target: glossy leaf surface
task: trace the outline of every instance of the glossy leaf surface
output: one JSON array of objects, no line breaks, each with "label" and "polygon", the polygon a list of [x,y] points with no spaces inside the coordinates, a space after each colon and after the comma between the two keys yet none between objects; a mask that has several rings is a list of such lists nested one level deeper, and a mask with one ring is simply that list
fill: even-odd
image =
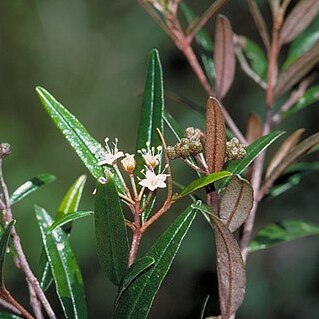
[{"label": "glossy leaf surface", "polygon": [[59,228],[49,233],[49,227],[53,222],[53,220],[49,214],[42,208],[38,206],[35,206],[36,215],[42,236],[43,245],[50,264],[56,287],[56,290],[62,306],[66,318],[74,319],[75,318],[88,318],[82,276],[74,254],[71,248],[66,234]]},{"label": "glossy leaf surface", "polygon": [[190,194],[195,191],[208,185],[231,175],[231,173],[227,171],[222,171],[216,173],[210,174],[199,178],[193,181],[182,190],[175,198],[175,199],[179,199],[185,196]]},{"label": "glossy leaf surface", "polygon": [[[61,203],[60,204],[52,226],[51,225],[50,230],[53,225],[61,225],[61,220],[64,220],[65,217],[67,221],[71,221],[69,218],[69,214],[74,212],[78,209],[84,186],[86,182],[86,176],[82,175],[73,183],[66,193]],[[49,287],[53,280],[50,265],[43,247],[40,258],[38,271],[40,284],[43,290],[46,291]],[[71,223],[67,225],[62,228],[68,235],[71,231]]]},{"label": "glossy leaf surface", "polygon": [[[158,51],[154,49],[151,52],[148,61],[147,73],[144,91],[143,102],[141,110],[136,147],[136,150],[146,149],[147,142],[151,146],[156,147],[162,144],[158,135],[157,128],[163,133],[164,98],[163,77],[162,68]],[[145,164],[140,154],[137,154],[137,171],[139,172],[143,169]]]},{"label": "glossy leaf surface", "polygon": [[23,318],[16,315],[8,313],[0,312],[0,318],[3,319],[21,319]]},{"label": "glossy leaf surface", "polygon": [[304,221],[296,220],[286,220],[275,224],[271,224],[260,230],[257,234],[254,240],[250,243],[249,251],[252,252],[260,250],[271,247],[275,245],[289,241],[295,240],[301,238],[314,235],[319,235],[319,225],[312,223]]},{"label": "glossy leaf surface", "polygon": [[118,301],[113,317],[115,319],[120,319],[124,318],[129,319],[137,318],[142,319],[146,318],[149,312],[156,294],[169,269],[180,246],[182,241],[189,229],[196,215],[197,205],[193,204],[180,215],[175,221],[162,235],[147,253],[146,256],[154,258],[155,262],[151,267],[136,278],[122,294]]},{"label": "glossy leaf surface", "polygon": [[68,214],[56,221],[50,226],[49,231],[52,231],[57,228],[63,226],[72,222],[75,220],[93,215],[95,213],[92,211],[76,211],[78,212],[70,213]]},{"label": "glossy leaf surface", "polygon": [[33,192],[40,188],[40,187],[50,183],[56,180],[56,177],[52,175],[48,174],[43,174],[35,177],[29,180],[16,189],[12,194],[10,198],[10,202],[11,206],[15,204]]},{"label": "glossy leaf surface", "polygon": [[119,285],[128,268],[129,247],[126,226],[121,204],[113,179],[109,176],[107,184],[97,184],[96,198],[95,203],[95,231],[97,248],[97,252],[100,264],[102,268],[106,273],[108,277],[115,285]]},{"label": "glossy leaf surface", "polygon": [[97,179],[100,177],[104,176],[102,167],[98,166],[98,160],[95,155],[102,147],[89,133],[83,125],[79,122],[75,116],[71,113],[48,92],[43,88],[37,86],[36,90],[44,107],[55,124],[60,130],[92,175]]}]

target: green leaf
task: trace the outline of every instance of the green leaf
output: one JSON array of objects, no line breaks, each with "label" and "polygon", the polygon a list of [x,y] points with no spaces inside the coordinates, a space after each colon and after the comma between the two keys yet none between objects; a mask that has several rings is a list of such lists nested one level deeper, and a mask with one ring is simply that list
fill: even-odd
[{"label": "green leaf", "polygon": [[156,294],[170,267],[183,239],[191,225],[195,217],[197,208],[197,204],[193,204],[180,215],[176,220],[164,233],[151,248],[146,255],[150,257],[154,258],[155,262],[152,266],[137,277],[131,283],[128,288],[124,291],[119,299],[113,315],[113,319],[132,318],[137,318],[142,319],[146,318],[149,312]]},{"label": "green leaf", "polygon": [[116,304],[118,300],[121,296],[122,294],[137,277],[147,270],[155,263],[155,259],[151,257],[147,256],[145,256],[133,263],[127,271],[127,272],[120,284],[117,296],[117,300],[115,304]]},{"label": "green leaf", "polygon": [[[164,98],[163,77],[161,64],[158,51],[155,49],[151,51],[148,62],[147,74],[146,79],[142,106],[137,137],[136,150],[146,149],[148,142],[150,146],[157,148],[156,147],[161,145],[161,141],[158,135],[157,128],[163,133]],[[137,171],[140,172],[144,167],[144,162],[141,155],[137,153]]]},{"label": "green leaf", "polygon": [[16,221],[14,220],[12,220],[8,225],[4,231],[1,236],[0,243],[0,284],[3,284],[4,282],[4,265],[5,257],[7,252],[7,248],[10,237],[10,234],[13,227]]},{"label": "green leaf", "polygon": [[42,208],[38,206],[35,206],[36,215],[40,229],[45,250],[47,256],[50,264],[56,287],[56,290],[62,306],[66,318],[74,319],[75,318],[88,318],[82,276],[74,254],[71,248],[66,234],[60,229],[56,229],[50,233],[49,231],[49,227],[53,222],[53,220],[49,214]]},{"label": "green leaf", "polygon": [[119,197],[112,178],[108,176],[108,182],[105,184],[98,183],[97,188],[95,206],[95,231],[96,237],[98,258],[102,268],[106,273],[108,277],[115,285],[119,285],[128,268],[128,264],[129,248],[126,225]]},{"label": "green leaf", "polygon": [[303,178],[315,172],[319,172],[319,162],[310,163],[306,162],[302,163],[295,163],[290,166],[286,169],[284,173],[278,180],[275,186],[270,189],[269,193],[272,197],[276,197],[282,194],[297,185],[301,182]]},{"label": "green leaf", "polygon": [[11,206],[15,204],[27,196],[41,187],[54,181],[55,181],[56,177],[52,175],[48,174],[44,174],[34,177],[23,184],[15,190],[12,194],[10,198],[10,202]]},{"label": "green leaf", "polygon": [[286,220],[275,224],[271,224],[260,230],[257,234],[254,240],[250,243],[249,251],[252,252],[263,249],[271,247],[278,244],[309,236],[315,235],[319,235],[319,225],[312,223],[304,221],[296,220]]},{"label": "green leaf", "polygon": [[[55,217],[55,221],[58,221],[65,217],[70,213],[76,212],[79,206],[85,184],[87,179],[85,175],[82,175],[77,179],[69,189],[65,195],[58,209],[58,211]],[[68,230],[64,229],[65,231],[69,232],[70,230],[69,228]]]},{"label": "green leaf", "polygon": [[252,68],[256,73],[258,75],[263,79],[264,79],[266,74],[267,68],[267,60],[265,54],[261,48],[255,43],[246,37],[242,36],[240,36],[240,40],[243,51],[248,60],[249,61]]},{"label": "green leaf", "polygon": [[[55,221],[54,225],[59,224],[61,227],[61,220],[65,220],[63,219],[66,218],[67,222],[70,221],[68,214],[72,213],[78,210],[79,203],[81,198],[84,186],[86,182],[86,176],[82,175],[74,182],[68,190],[59,206],[58,211],[55,217],[54,221]],[[42,252],[40,258],[38,271],[38,275],[41,287],[45,291],[48,289],[53,280],[50,266],[44,248],[42,248]],[[71,224],[69,224],[62,228],[68,235],[71,231]]]},{"label": "green leaf", "polygon": [[[198,46],[201,59],[207,76],[209,80],[211,85],[214,84],[215,76],[215,68],[213,60],[213,43],[209,34],[206,30],[202,28],[195,36],[195,40]],[[185,2],[180,3],[180,7],[188,23],[192,24],[197,17],[193,11]]]},{"label": "green leaf", "polygon": [[96,156],[97,153],[102,147],[89,133],[83,125],[79,122],[75,116],[71,113],[48,92],[43,88],[37,86],[36,90],[44,107],[55,124],[60,130],[92,175],[97,179],[100,177],[104,176],[102,167],[98,165],[98,160]]},{"label": "green leaf", "polygon": [[50,226],[49,231],[53,231],[55,229],[71,222],[78,219],[89,216],[93,215],[95,213],[92,211],[76,211],[78,212],[70,213],[66,215],[60,219],[56,221]]},{"label": "green leaf", "polygon": [[319,85],[310,88],[306,91],[302,97],[300,97],[298,101],[287,111],[283,113],[283,118],[285,119],[308,106],[311,105],[319,100]]},{"label": "green leaf", "polygon": [[179,199],[185,196],[190,194],[195,191],[208,185],[219,180],[229,176],[231,175],[231,173],[227,171],[221,171],[219,172],[213,173],[199,178],[193,181],[182,190],[182,192],[178,194],[175,198],[175,200]]},{"label": "green leaf", "polygon": [[[227,167],[227,171],[231,172],[234,175],[239,175],[245,171],[245,170],[257,157],[262,152],[284,133],[283,131],[275,130],[267,135],[263,136],[248,146],[246,150],[246,155],[243,159],[239,160],[235,160],[230,163]],[[219,189],[221,189],[226,185],[229,180],[229,177],[221,182],[218,186]]]},{"label": "green leaf", "polygon": [[181,129],[179,125],[170,113],[166,110],[164,110],[164,120],[167,125],[172,132],[176,137],[178,141],[180,141],[182,137],[183,139],[184,133],[182,129]]}]

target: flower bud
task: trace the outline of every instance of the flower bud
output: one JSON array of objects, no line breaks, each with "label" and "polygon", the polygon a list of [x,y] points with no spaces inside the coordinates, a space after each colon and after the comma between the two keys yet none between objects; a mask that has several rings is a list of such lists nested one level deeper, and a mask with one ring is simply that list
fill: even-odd
[{"label": "flower bud", "polygon": [[134,158],[135,155],[133,153],[133,155],[126,153],[125,156],[125,158],[121,160],[121,163],[123,167],[124,171],[125,171],[130,174],[132,174],[134,171],[136,166],[136,162]]}]

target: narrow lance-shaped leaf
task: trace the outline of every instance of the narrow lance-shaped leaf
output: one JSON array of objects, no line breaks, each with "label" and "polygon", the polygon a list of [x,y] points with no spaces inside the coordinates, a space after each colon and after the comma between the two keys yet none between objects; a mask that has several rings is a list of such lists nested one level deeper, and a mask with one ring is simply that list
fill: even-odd
[{"label": "narrow lance-shaped leaf", "polygon": [[66,318],[74,319],[75,318],[88,318],[82,276],[74,254],[71,248],[66,234],[59,228],[49,233],[49,227],[53,222],[53,220],[43,207],[35,206],[36,215],[40,229],[43,243],[52,271],[58,296]]},{"label": "narrow lance-shaped leaf", "polygon": [[309,236],[319,235],[319,225],[307,221],[293,220],[285,220],[275,224],[271,224],[260,230],[257,234],[255,238],[251,243],[249,248],[249,252],[252,252],[268,248],[278,244],[284,243],[290,241]]},{"label": "narrow lance-shaped leaf", "polygon": [[220,305],[222,318],[230,318],[231,315],[237,311],[244,298],[246,286],[246,274],[241,252],[234,237],[230,231],[219,218],[212,214],[211,217],[211,222],[215,231],[215,237],[217,260],[217,269]]},{"label": "narrow lance-shaped leaf", "polygon": [[168,228],[147,253],[146,256],[154,258],[155,262],[150,268],[136,277],[122,294],[118,301],[113,317],[115,319],[123,319],[121,318],[131,319],[135,318],[146,319],[149,312],[156,294],[168,272],[176,254],[195,217],[198,204],[193,204],[180,215],[172,225]]},{"label": "narrow lance-shaped leaf", "polygon": [[[212,58],[213,54],[213,44],[209,35],[207,31],[202,28],[195,36],[195,41],[199,47],[199,51],[202,62],[208,78],[211,84],[215,83],[214,82],[215,76],[215,69],[214,62]],[[185,3],[181,1],[180,7],[186,19],[189,24],[193,23],[196,19],[196,16],[191,8]]]},{"label": "narrow lance-shaped leaf", "polygon": [[12,229],[13,228],[16,221],[14,220],[12,220],[8,225],[4,231],[1,236],[0,243],[0,285],[3,285],[4,283],[4,263],[7,250],[8,243],[10,238],[10,234]]},{"label": "narrow lance-shaped leaf", "polygon": [[[82,194],[84,186],[86,182],[86,176],[82,175],[74,182],[68,190],[59,206],[57,213],[54,219],[55,223],[68,216],[69,213],[75,212],[78,208],[79,204]],[[42,248],[42,252],[40,258],[38,270],[38,275],[41,287],[44,291],[48,289],[53,280],[51,269],[48,259],[45,252],[44,248]],[[71,231],[71,222],[66,226],[62,228],[68,235]]]},{"label": "narrow lance-shaped leaf", "polygon": [[200,315],[200,319],[205,319],[205,313],[206,309],[210,296],[211,295],[207,295],[207,296],[203,302],[201,309]]},{"label": "narrow lance-shaped leaf", "polygon": [[299,141],[301,137],[305,130],[306,129],[298,129],[293,133],[285,140],[277,151],[272,158],[272,159],[268,166],[266,173],[266,178],[270,176],[270,175],[276,167],[276,166],[280,164],[282,160],[286,157],[288,153]]},{"label": "narrow lance-shaped leaf", "polygon": [[280,33],[280,41],[282,45],[289,42],[298,36],[301,32],[307,28],[319,12],[319,0],[300,0],[296,5],[287,18],[284,23]]},{"label": "narrow lance-shaped leaf", "polygon": [[310,105],[311,105],[316,102],[319,101],[319,85],[311,87],[307,90],[303,96],[299,99],[297,103],[292,106],[289,110],[283,113],[283,118],[285,119],[299,111]]},{"label": "narrow lance-shaped leaf", "polygon": [[215,42],[214,59],[216,74],[216,89],[218,98],[223,98],[227,93],[233,81],[235,73],[235,65],[236,63],[234,46],[233,41],[233,33],[230,22],[225,16],[219,15],[216,22],[215,37]]},{"label": "narrow lance-shaped leaf", "polygon": [[167,125],[172,132],[179,141],[182,137],[183,139],[183,131],[180,127],[179,125],[170,113],[166,110],[164,112],[164,120]]},{"label": "narrow lance-shaped leaf", "polygon": [[210,97],[208,100],[206,108],[206,121],[205,144],[205,153],[207,162],[208,170],[211,173],[217,172],[223,169],[224,164],[226,148],[226,142],[225,123],[220,104],[216,98]]},{"label": "narrow lance-shaped leaf", "polygon": [[[267,135],[263,136],[248,146],[246,150],[246,155],[243,159],[239,160],[234,160],[228,165],[227,170],[234,175],[239,175],[244,172],[244,171],[257,157],[259,155],[277,139],[285,133],[281,131],[275,130]],[[219,189],[222,189],[226,185],[230,178],[227,178],[221,182],[218,186]]]},{"label": "narrow lance-shaped leaf", "polygon": [[15,190],[12,194],[10,198],[10,202],[11,206],[15,204],[30,194],[38,189],[42,186],[46,185],[54,181],[55,181],[56,177],[52,175],[48,174],[44,174],[34,177],[23,184]]},{"label": "narrow lance-shaped leaf", "polygon": [[[144,92],[143,101],[140,117],[137,140],[136,146],[136,150],[146,149],[147,142],[151,146],[156,148],[156,147],[161,145],[161,141],[156,130],[158,129],[163,132],[164,99],[163,77],[161,64],[158,51],[154,49],[151,52],[149,58]],[[139,172],[143,169],[145,164],[141,156],[137,153],[137,171]]]},{"label": "narrow lance-shaped leaf", "polygon": [[11,314],[2,312],[0,312],[0,318],[3,319],[21,319],[23,318],[16,315]]},{"label": "narrow lance-shaped leaf", "polygon": [[267,68],[267,60],[265,54],[258,45],[251,40],[246,37],[240,35],[239,39],[241,47],[250,64],[252,69],[254,70],[257,75],[263,79],[265,76]]},{"label": "narrow lance-shaped leaf", "polygon": [[71,113],[48,92],[43,88],[37,86],[36,90],[40,98],[43,105],[55,124],[60,130],[88,169],[96,179],[103,176],[103,169],[98,164],[98,160],[95,155],[102,147],[89,133],[83,125],[79,122],[75,116]]},{"label": "narrow lance-shaped leaf", "polygon": [[285,70],[280,73],[278,78],[277,85],[275,88],[275,96],[278,97],[284,94],[290,89],[297,83],[309,72],[318,64],[319,60],[319,42],[305,53],[297,59]]},{"label": "narrow lance-shaped leaf", "polygon": [[261,13],[255,1],[253,0],[248,0],[248,6],[258,30],[261,37],[263,41],[266,48],[268,49],[270,46],[269,32],[268,31],[267,26]]},{"label": "narrow lance-shaped leaf", "polygon": [[298,185],[302,180],[304,178],[309,175],[319,171],[319,162],[311,162],[313,163],[305,162],[299,162],[291,165],[285,170],[283,175],[280,176],[273,187],[269,189],[269,194],[273,197],[279,196],[285,192]]},{"label": "narrow lance-shaped leaf", "polygon": [[120,298],[122,294],[136,278],[151,267],[155,263],[155,259],[151,257],[147,256],[145,256],[140,259],[136,261],[130,266],[120,284],[117,296],[117,299],[115,303],[116,305],[119,298]]},{"label": "narrow lance-shaped leaf", "polygon": [[115,285],[119,285],[128,268],[128,264],[129,248],[126,225],[119,197],[113,180],[110,175],[106,184],[102,184],[98,183],[97,187],[95,205],[95,229],[98,257],[102,268],[106,273],[108,277]]},{"label": "narrow lance-shaped leaf", "polygon": [[253,202],[254,198],[253,190],[249,182],[237,175],[234,175],[230,180],[223,192],[221,196],[219,212],[219,217],[229,229],[232,232],[236,231],[246,220],[253,206]]},{"label": "narrow lance-shaped leaf", "polygon": [[199,189],[204,187],[212,183],[222,179],[231,175],[231,173],[227,171],[219,171],[221,172],[214,173],[204,176],[201,177],[193,181],[182,190],[179,194],[174,197],[175,200],[179,199],[194,192]]},{"label": "narrow lance-shaped leaf", "polygon": [[318,144],[319,144],[319,133],[316,133],[295,146],[296,147],[292,148],[285,158],[282,160],[280,164],[276,166],[276,168],[272,171],[271,175],[267,178],[261,188],[261,193],[265,192],[266,191],[272,186],[274,182],[285,170],[288,166],[296,161],[300,158],[306,153],[313,147]]},{"label": "narrow lance-shaped leaf", "polygon": [[92,211],[76,211],[78,212],[70,213],[61,218],[56,221],[50,226],[49,231],[52,231],[57,228],[60,227],[65,226],[63,225],[69,224],[75,220],[89,216],[93,215],[95,213]]}]

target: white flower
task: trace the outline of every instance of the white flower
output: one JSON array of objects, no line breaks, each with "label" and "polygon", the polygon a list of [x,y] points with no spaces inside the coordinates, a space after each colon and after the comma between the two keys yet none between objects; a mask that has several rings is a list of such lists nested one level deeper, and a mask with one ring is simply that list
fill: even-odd
[{"label": "white flower", "polygon": [[126,156],[125,158],[121,160],[122,165],[125,171],[131,174],[134,172],[136,166],[136,162],[134,158],[135,155],[133,153],[133,155],[126,153],[125,156]]},{"label": "white flower", "polygon": [[114,147],[114,148],[112,151],[108,144],[109,138],[105,138],[105,148],[106,152],[104,152],[103,157],[98,163],[98,165],[102,166],[103,165],[113,165],[116,160],[124,156],[124,154],[121,150],[120,152],[117,147],[118,139],[115,139],[115,143],[113,143]]},{"label": "white flower", "polygon": [[138,184],[147,188],[151,191],[153,191],[158,188],[165,188],[166,186],[165,181],[168,175],[163,173],[156,175],[152,170],[148,169],[145,174],[145,178],[140,181]]},{"label": "white flower", "polygon": [[154,147],[150,148],[150,144],[148,142],[147,144],[147,149],[148,150],[144,149],[138,151],[142,156],[146,165],[150,168],[153,169],[159,164],[161,160],[162,148],[161,146],[158,146],[156,149],[157,152],[155,154],[155,149]]}]

